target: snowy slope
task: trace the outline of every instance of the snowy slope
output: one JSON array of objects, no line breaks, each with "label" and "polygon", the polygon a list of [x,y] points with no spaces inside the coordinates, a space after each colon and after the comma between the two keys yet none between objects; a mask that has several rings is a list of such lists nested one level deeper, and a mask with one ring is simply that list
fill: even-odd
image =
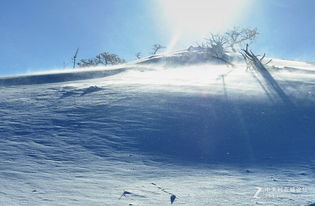
[{"label": "snowy slope", "polygon": [[[157,57],[153,57],[154,61],[143,60],[130,64],[112,68],[85,69],[79,72],[70,71],[54,73],[0,78],[0,132],[0,205],[171,205],[170,195],[177,195],[173,205],[309,205],[315,202],[314,172],[315,172],[314,152],[315,88],[315,65],[308,63],[279,60],[274,60],[269,70],[278,87],[272,87],[256,71],[246,71],[246,66],[241,62],[236,62],[234,67],[218,64],[202,64],[198,62],[189,62],[184,66],[171,67]],[[178,53],[168,57],[178,59]]]}]

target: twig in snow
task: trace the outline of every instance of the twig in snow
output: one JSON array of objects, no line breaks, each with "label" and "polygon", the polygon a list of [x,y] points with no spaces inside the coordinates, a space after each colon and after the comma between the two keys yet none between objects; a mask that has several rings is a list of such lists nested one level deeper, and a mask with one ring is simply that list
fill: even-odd
[{"label": "twig in snow", "polygon": [[163,188],[154,183],[150,183],[155,186],[160,190],[165,193],[170,195],[170,199],[172,205],[173,204],[176,198],[176,195],[173,194],[167,191]]}]

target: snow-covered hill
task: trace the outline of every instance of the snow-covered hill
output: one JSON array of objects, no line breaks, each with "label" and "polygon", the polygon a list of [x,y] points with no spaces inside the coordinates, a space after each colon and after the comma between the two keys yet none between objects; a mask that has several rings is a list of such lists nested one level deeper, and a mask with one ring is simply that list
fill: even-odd
[{"label": "snow-covered hill", "polygon": [[191,59],[178,66],[187,56],[183,50],[176,53],[151,57],[121,66],[58,72],[0,78],[0,181],[0,205],[171,205],[171,195],[176,195],[173,205],[309,205],[315,201],[314,171],[315,121],[315,64],[274,59],[268,70],[272,77],[272,84],[254,70],[246,70],[246,65],[241,61],[235,61],[233,67],[213,61],[205,63]]}]

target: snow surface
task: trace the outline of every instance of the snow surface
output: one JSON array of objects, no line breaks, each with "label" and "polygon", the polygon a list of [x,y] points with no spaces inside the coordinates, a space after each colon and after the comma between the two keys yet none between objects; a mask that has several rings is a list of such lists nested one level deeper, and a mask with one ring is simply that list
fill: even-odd
[{"label": "snow surface", "polygon": [[269,70],[278,87],[272,87],[255,71],[246,71],[246,66],[242,63],[236,63],[234,67],[217,64],[193,64],[180,67],[170,67],[157,64],[146,65],[140,62],[115,68],[102,68],[77,72],[65,72],[0,78],[0,135],[0,205],[171,205],[170,196],[176,195],[173,205],[309,205],[315,202],[314,122],[315,118],[315,64],[280,60],[275,60]]}]

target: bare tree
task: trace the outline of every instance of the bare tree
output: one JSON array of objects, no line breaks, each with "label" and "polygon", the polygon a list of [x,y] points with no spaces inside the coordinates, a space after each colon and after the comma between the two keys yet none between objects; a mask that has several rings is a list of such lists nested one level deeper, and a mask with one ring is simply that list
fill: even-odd
[{"label": "bare tree", "polygon": [[80,67],[92,67],[97,65],[97,64],[94,59],[81,59],[80,62],[79,62],[76,64]]},{"label": "bare tree", "polygon": [[113,54],[109,54],[107,58],[108,58],[108,60],[109,64],[113,65],[117,64],[121,64],[126,62],[126,61],[118,56],[119,55]]},{"label": "bare tree", "polygon": [[238,27],[234,27],[233,29],[225,33],[225,37],[227,40],[228,45],[234,53],[235,51],[236,53],[236,48],[235,48],[237,45],[241,47],[245,45],[245,44],[249,44],[250,45],[256,38],[259,33],[257,32],[257,28],[251,29],[249,28],[241,29]]},{"label": "bare tree", "polygon": [[138,52],[135,54],[137,59],[140,59],[141,57],[141,52]]},{"label": "bare tree", "polygon": [[152,49],[153,49],[152,55],[153,54],[154,55],[161,49],[167,48],[159,44],[154,44]]},{"label": "bare tree", "polygon": [[74,69],[76,65],[76,61],[79,50],[79,48],[77,48],[77,49],[74,56],[72,57],[73,63],[73,67]]},{"label": "bare tree", "polygon": [[272,60],[273,59],[271,59],[265,63],[263,63],[264,57],[265,59],[265,53],[262,57],[258,58],[259,56],[254,54],[253,52],[248,49],[250,45],[246,44],[246,48],[244,50],[243,48],[241,53],[245,61],[247,66],[247,70],[251,69],[259,69],[263,68],[265,71],[265,66],[269,64]]},{"label": "bare tree", "polygon": [[224,58],[226,51],[225,52],[226,45],[228,42],[227,38],[223,35],[210,33],[210,38],[206,39],[207,43],[206,41],[207,52],[211,54],[213,56],[217,58]]},{"label": "bare tree", "polygon": [[259,33],[258,34],[257,28],[252,29],[248,28],[246,28],[242,29],[238,27],[234,27],[234,28],[229,31],[228,31],[223,34],[218,34],[210,33],[210,37],[206,40],[206,44],[208,47],[212,47],[214,45],[219,46],[227,50],[228,49],[233,50],[231,51],[236,52],[238,47],[239,48],[243,47],[247,44],[251,45],[256,38]]},{"label": "bare tree", "polygon": [[[277,95],[281,101],[291,108],[291,109],[295,108],[295,106],[288,95],[285,92],[278,83],[273,77],[266,67],[267,64],[271,62],[271,60],[270,59],[267,63],[263,63],[263,61],[265,57],[265,55],[264,55],[260,58],[256,55],[250,50],[248,50],[248,45],[247,43],[246,48],[247,49],[242,49],[242,54],[245,60],[250,63],[250,67],[252,67],[254,71],[255,72],[251,71],[254,76],[270,98],[272,97],[269,94],[273,93]],[[263,83],[258,79],[260,78],[265,82]]]},{"label": "bare tree", "polygon": [[98,66],[99,64],[103,65],[107,65],[112,64],[110,65],[120,64],[125,62],[125,60],[119,57],[117,56],[119,55],[109,53],[107,52],[103,52],[96,56],[96,61]]},{"label": "bare tree", "polygon": [[68,62],[64,61],[63,62],[63,67],[64,69],[68,66]]},{"label": "bare tree", "polygon": [[98,55],[93,59],[82,59],[78,64],[79,67],[88,67],[102,65],[113,65],[118,64],[125,63],[125,60],[119,57],[118,55],[109,53],[107,52],[103,52]]},{"label": "bare tree", "polygon": [[221,34],[218,34],[210,33],[210,37],[208,38],[206,38],[206,45],[211,47],[213,45],[221,45],[222,47],[226,47],[225,46],[228,42],[228,40],[226,36]]}]

